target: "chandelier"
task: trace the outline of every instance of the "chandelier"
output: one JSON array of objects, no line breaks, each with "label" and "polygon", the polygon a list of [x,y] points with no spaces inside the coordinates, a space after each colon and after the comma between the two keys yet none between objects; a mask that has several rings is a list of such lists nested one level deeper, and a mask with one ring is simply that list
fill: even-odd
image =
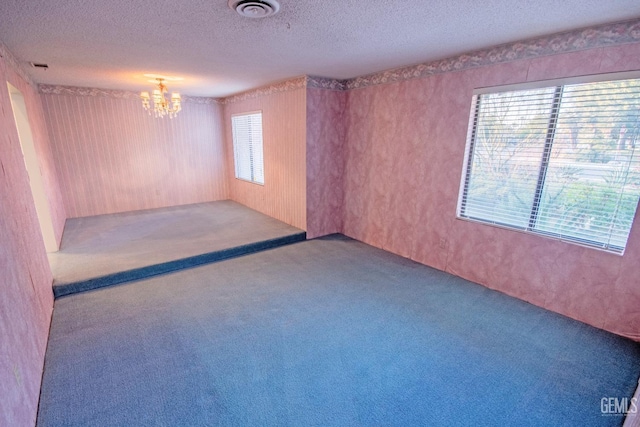
[{"label": "chandelier", "polygon": [[[170,101],[166,96],[168,89],[164,83],[165,79],[163,78],[156,78],[157,84],[157,88],[153,90],[151,98],[148,91],[143,91],[140,95],[144,109],[150,113],[153,111],[155,118],[161,118],[167,115],[171,118],[175,117],[180,110],[181,112],[181,98],[179,93],[175,92],[171,94]],[[151,104],[151,99],[153,102],[153,107]]]}]

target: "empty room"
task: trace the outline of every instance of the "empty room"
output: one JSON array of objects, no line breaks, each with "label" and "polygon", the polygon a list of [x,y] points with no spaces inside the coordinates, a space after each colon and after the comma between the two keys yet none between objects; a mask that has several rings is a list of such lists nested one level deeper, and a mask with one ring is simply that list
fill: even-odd
[{"label": "empty room", "polygon": [[640,4],[637,0],[497,1],[490,2],[307,0],[72,1],[4,0],[0,10],[0,426],[640,426]]}]

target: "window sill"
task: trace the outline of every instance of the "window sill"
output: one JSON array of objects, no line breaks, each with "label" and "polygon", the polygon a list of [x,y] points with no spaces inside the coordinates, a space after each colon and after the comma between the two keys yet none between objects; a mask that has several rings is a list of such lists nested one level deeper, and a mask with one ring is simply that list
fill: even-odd
[{"label": "window sill", "polygon": [[620,252],[615,251],[603,248],[595,245],[591,245],[586,243],[549,234],[535,232],[486,221],[478,220],[471,218],[456,215],[456,219],[480,225],[493,227],[508,231],[515,232],[532,236],[561,242],[576,246],[595,250],[612,255],[620,256],[624,256],[624,249]]},{"label": "window sill", "polygon": [[246,182],[246,183],[258,185],[264,187],[264,183],[261,183],[257,181],[253,181],[241,178],[236,177],[235,179],[239,181]]}]

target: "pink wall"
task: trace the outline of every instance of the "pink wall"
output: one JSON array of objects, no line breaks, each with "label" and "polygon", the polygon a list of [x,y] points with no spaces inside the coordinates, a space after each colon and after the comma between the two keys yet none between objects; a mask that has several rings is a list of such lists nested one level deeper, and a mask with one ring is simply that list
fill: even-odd
[{"label": "pink wall", "polygon": [[[300,78],[224,99],[225,140],[227,151],[228,177],[231,199],[286,223],[305,230],[307,226],[306,211],[306,99],[305,78]],[[265,178],[264,186],[236,179],[234,167],[231,119],[232,114],[255,111],[262,110],[263,118],[263,139]]]},{"label": "pink wall", "polygon": [[[52,280],[19,141],[6,82],[10,83],[24,94],[37,152],[41,157],[41,169],[47,186],[55,185],[55,173],[47,147],[48,143],[46,130],[37,92],[22,76],[13,58],[0,42],[0,201],[0,281],[2,288],[0,305],[0,426],[35,426],[42,371],[53,304]],[[64,223],[64,212],[57,198],[57,192],[49,187],[50,201],[58,237]]]},{"label": "pink wall", "polygon": [[619,256],[558,241],[456,219],[456,209],[472,93],[475,88],[564,77],[640,69],[640,42],[612,47],[605,47],[435,74],[415,79],[354,89],[347,93],[344,192],[344,233],[373,245],[454,274],[601,328],[640,340],[640,263],[640,228],[637,216],[625,255]]},{"label": "pink wall", "polygon": [[228,199],[228,187],[222,131],[222,107],[211,98],[189,98],[184,100],[183,109],[175,118],[156,119],[143,110],[137,94],[128,92],[62,87],[41,86],[41,94],[68,217],[78,217]]},{"label": "pink wall", "polygon": [[344,173],[344,148],[346,125],[344,118],[346,103],[346,92],[309,87],[307,91],[307,114],[306,157],[307,237],[312,238],[333,233],[343,232],[343,201],[344,197],[342,181]]}]

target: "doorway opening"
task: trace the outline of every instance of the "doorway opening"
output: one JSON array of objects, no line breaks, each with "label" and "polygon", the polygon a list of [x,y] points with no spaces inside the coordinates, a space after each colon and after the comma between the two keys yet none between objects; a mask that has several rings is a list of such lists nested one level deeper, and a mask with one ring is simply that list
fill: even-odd
[{"label": "doorway opening", "polygon": [[41,231],[45,246],[46,252],[54,252],[59,249],[55,236],[49,203],[46,195],[44,183],[36,153],[31,128],[28,117],[26,105],[24,97],[20,91],[7,82],[9,91],[14,118],[18,132],[19,140],[28,176],[32,194]]}]

